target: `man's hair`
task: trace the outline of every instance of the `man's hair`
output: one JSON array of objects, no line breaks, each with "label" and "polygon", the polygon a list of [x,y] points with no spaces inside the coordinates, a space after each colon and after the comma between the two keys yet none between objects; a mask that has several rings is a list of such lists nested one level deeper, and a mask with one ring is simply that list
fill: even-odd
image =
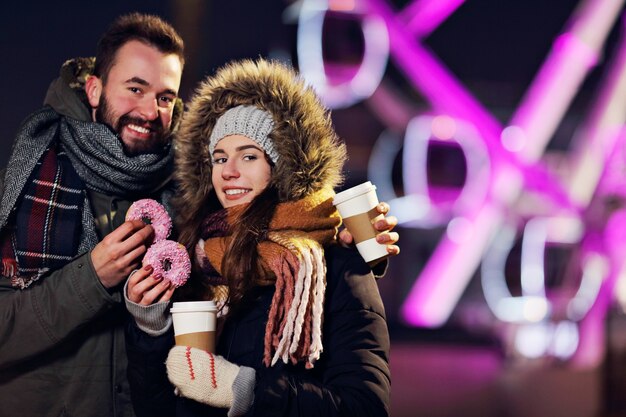
[{"label": "man's hair", "polygon": [[117,51],[130,40],[137,40],[155,48],[165,54],[176,54],[184,66],[184,43],[182,39],[172,26],[157,16],[138,13],[131,13],[117,18],[109,27],[98,42],[94,74],[102,79],[105,84],[109,73],[114,63]]}]

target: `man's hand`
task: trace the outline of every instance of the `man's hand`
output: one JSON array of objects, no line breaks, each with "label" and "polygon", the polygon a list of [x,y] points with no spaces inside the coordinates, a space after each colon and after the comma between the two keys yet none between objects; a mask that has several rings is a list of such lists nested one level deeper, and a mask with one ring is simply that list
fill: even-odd
[{"label": "man's hand", "polygon": [[127,286],[127,296],[129,300],[137,304],[145,306],[150,305],[156,302],[162,302],[170,300],[176,287],[168,280],[160,276],[152,275],[153,268],[149,265],[147,265],[132,274],[129,278]]},{"label": "man's hand", "polygon": [[94,248],[91,253],[91,259],[98,277],[105,288],[111,288],[116,286],[122,282],[132,271],[139,268],[142,256],[144,255],[153,238],[153,230],[152,226],[144,224],[141,220],[134,220],[125,222],[107,236],[99,243]]},{"label": "man's hand", "polygon": [[[396,226],[398,222],[396,216],[386,216],[390,208],[388,204],[384,202],[380,202],[376,208],[378,212],[384,216],[384,218],[377,220],[374,224],[375,229],[380,232],[376,237],[377,242],[381,244],[387,244],[387,252],[392,256],[398,255],[400,252],[400,248],[395,244],[399,239],[399,233],[390,231]],[[339,238],[342,243],[346,245],[352,244],[353,238],[349,231],[344,228],[339,234]]]}]

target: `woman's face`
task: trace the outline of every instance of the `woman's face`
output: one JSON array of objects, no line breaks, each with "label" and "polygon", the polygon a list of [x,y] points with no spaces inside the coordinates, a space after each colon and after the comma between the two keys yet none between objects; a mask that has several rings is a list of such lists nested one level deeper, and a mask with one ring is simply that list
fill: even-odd
[{"label": "woman's face", "polygon": [[226,208],[249,202],[264,190],[269,183],[271,175],[271,167],[265,157],[265,153],[253,140],[241,135],[232,135],[219,140],[212,155],[212,185],[222,206]]}]

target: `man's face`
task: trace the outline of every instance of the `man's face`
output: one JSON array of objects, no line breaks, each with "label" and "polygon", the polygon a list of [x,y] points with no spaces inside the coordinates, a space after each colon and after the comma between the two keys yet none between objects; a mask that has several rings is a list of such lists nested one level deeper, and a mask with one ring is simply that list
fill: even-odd
[{"label": "man's face", "polygon": [[174,102],[177,97],[182,71],[182,65],[179,58],[174,54],[163,54],[155,48],[138,41],[129,41],[118,50],[114,63],[109,72],[106,84],[96,77],[89,79],[87,85],[87,94],[91,105],[95,110],[94,120],[108,125],[120,136],[125,152],[129,155],[157,152],[169,141]]}]

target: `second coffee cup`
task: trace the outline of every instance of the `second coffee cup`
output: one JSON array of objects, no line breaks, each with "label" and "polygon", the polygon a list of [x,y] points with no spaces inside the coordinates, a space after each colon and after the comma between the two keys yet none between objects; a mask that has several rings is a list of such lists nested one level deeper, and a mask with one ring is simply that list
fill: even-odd
[{"label": "second coffee cup", "polygon": [[189,346],[214,353],[215,351],[215,336],[217,312],[217,308],[215,302],[211,301],[192,301],[188,302],[174,302],[170,311],[172,314],[176,345],[181,346]]},{"label": "second coffee cup", "polygon": [[374,222],[385,217],[375,209],[379,202],[376,192],[376,186],[368,181],[361,184],[336,194],[334,198],[333,202],[340,214],[346,227],[353,237],[359,252],[366,262],[372,263],[388,256],[386,244],[379,244],[376,240],[376,236],[379,232],[374,227]]}]

